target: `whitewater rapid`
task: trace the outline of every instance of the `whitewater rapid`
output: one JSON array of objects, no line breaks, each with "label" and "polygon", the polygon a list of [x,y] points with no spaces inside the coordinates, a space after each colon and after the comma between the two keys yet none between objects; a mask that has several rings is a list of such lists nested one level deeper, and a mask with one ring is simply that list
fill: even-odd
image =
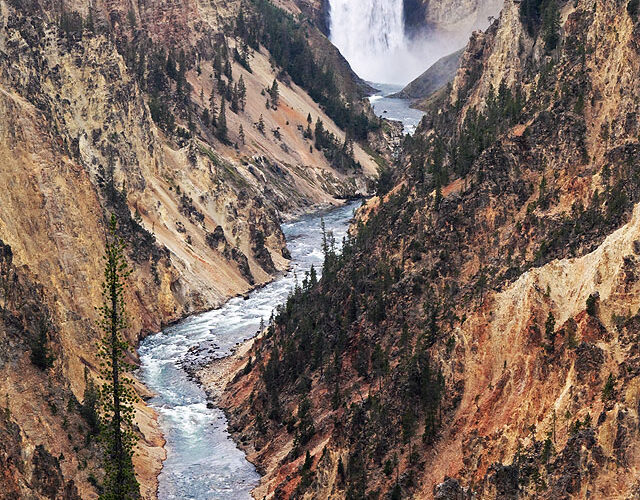
[{"label": "whitewater rapid", "polygon": [[191,317],[144,340],[138,350],[141,362],[140,378],[156,394],[148,403],[158,412],[160,427],[166,440],[167,459],[159,477],[158,500],[236,500],[251,499],[250,491],[258,484],[260,476],[229,436],[226,417],[222,411],[208,403],[204,390],[188,376],[181,366],[184,361],[192,365],[230,355],[237,344],[255,336],[261,320],[267,321],[275,307],[283,303],[295,285],[313,265],[321,273],[323,259],[321,221],[324,220],[327,230],[333,233],[338,244],[346,234],[351,217],[361,202],[353,202],[342,207],[318,213],[284,225],[283,229],[292,258],[292,270],[270,284],[251,293],[247,299],[240,297],[232,299],[219,309]]}]

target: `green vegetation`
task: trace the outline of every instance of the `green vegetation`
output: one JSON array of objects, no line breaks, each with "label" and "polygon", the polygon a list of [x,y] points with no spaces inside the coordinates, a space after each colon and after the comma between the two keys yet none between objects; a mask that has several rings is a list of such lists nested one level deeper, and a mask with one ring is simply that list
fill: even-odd
[{"label": "green vegetation", "polygon": [[542,451],[541,455],[541,459],[542,463],[546,464],[549,460],[554,451],[553,440],[552,442],[551,433],[549,433],[546,438],[544,442]]},{"label": "green vegetation", "polygon": [[271,100],[271,104],[273,108],[273,109],[277,109],[279,102],[279,88],[278,84],[277,79],[274,79],[272,85],[268,90]]},{"label": "green vegetation", "polygon": [[330,69],[319,64],[314,56],[307,38],[306,29],[302,26],[290,15],[267,0],[251,0],[252,11],[249,15],[242,9],[236,19],[235,34],[254,50],[258,50],[261,44],[266,47],[276,65],[286,72],[295,83],[307,91],[312,98],[321,105],[327,114],[341,128],[346,130],[355,141],[366,140],[368,131],[375,129],[379,126],[377,120],[370,122],[365,113],[357,110],[342,98],[336,84],[334,75]]},{"label": "green vegetation", "polygon": [[[494,89],[490,89],[483,111],[479,112],[474,108],[468,110],[463,124],[459,132],[452,121],[459,108],[453,107],[439,117],[433,127],[438,133],[425,137],[420,134],[405,138],[405,147],[411,157],[411,175],[416,182],[424,186],[425,191],[436,190],[435,207],[440,204],[442,187],[446,186],[453,177],[464,177],[469,174],[475,161],[499,138],[501,134],[520,120],[525,104],[524,96],[518,87],[513,91],[503,82],[496,93]],[[451,141],[443,139],[449,131],[453,137]],[[478,173],[478,182],[482,181],[481,173]]]},{"label": "green vegetation", "polygon": [[393,176],[392,171],[389,167],[378,167],[378,176],[376,182],[376,195],[383,196],[389,192],[393,187]]},{"label": "green vegetation", "polygon": [[612,374],[609,375],[602,390],[602,401],[609,401],[614,399],[615,395],[615,380]]},{"label": "green vegetation", "polygon": [[30,357],[33,364],[41,370],[46,370],[53,365],[54,358],[49,347],[49,333],[52,327],[50,319],[47,312],[41,312],[38,316],[35,322],[35,330],[33,338],[31,342],[31,355]]},{"label": "green vegetation", "polygon": [[597,309],[598,295],[596,294],[592,294],[587,298],[586,305],[586,310],[589,316],[594,317],[598,316],[597,315]]},{"label": "green vegetation", "polygon": [[556,323],[553,313],[549,312],[547,319],[545,323],[545,336],[548,342],[546,347],[548,352],[554,352],[554,345],[556,336],[555,323]]},{"label": "green vegetation", "polygon": [[[262,415],[256,424],[266,436],[282,426],[295,433],[295,446],[291,456],[301,456],[313,445],[316,430],[311,416],[314,412],[309,395],[319,383],[327,389],[326,401],[312,402],[319,409],[339,409],[339,427],[352,445],[344,469],[345,489],[349,498],[365,498],[368,470],[383,466],[400,446],[410,442],[415,447],[429,447],[436,440],[441,420],[445,378],[430,356],[429,349],[438,340],[445,342],[448,337],[440,333],[440,317],[448,314],[445,307],[427,307],[427,325],[423,333],[416,334],[417,327],[408,328],[404,321],[402,308],[394,304],[403,293],[396,289],[402,277],[401,270],[386,264],[370,252],[373,235],[397,216],[399,208],[406,200],[406,192],[390,196],[390,206],[384,205],[381,214],[372,214],[367,226],[361,226],[356,236],[347,236],[340,254],[331,234],[324,232],[323,245],[325,260],[320,281],[314,270],[309,273],[271,320],[252,367],[261,374],[262,383],[256,390],[252,406],[256,415]],[[294,418],[286,417],[296,411]]]},{"label": "green vegetation", "polygon": [[81,36],[84,25],[82,17],[77,11],[71,11],[63,10],[60,16],[59,21],[59,27],[62,33],[67,36]]},{"label": "green vegetation", "polygon": [[175,118],[166,101],[156,94],[151,96],[148,104],[153,121],[166,131],[173,132],[175,128]]},{"label": "green vegetation", "polygon": [[[491,87],[486,102],[486,108],[484,112],[478,112],[474,109],[469,111],[465,120],[457,142],[457,148],[452,151],[453,162],[452,169],[458,176],[464,176],[469,172],[473,163],[485,149],[489,147],[496,140],[500,134],[519,120],[524,106],[524,98],[519,89],[513,92],[503,82],[500,86],[497,93]],[[443,153],[438,153],[433,162],[433,169],[436,181],[443,185],[447,175],[441,171],[441,164],[439,159]]]},{"label": "green vegetation", "polygon": [[521,20],[530,35],[533,36],[540,34],[547,50],[550,51],[556,48],[560,39],[559,35],[560,25],[559,7],[556,0],[523,0],[520,5],[520,14]]},{"label": "green vegetation", "polygon": [[100,389],[101,415],[101,440],[105,449],[104,467],[105,471],[104,490],[101,496],[103,500],[139,499],[139,485],[136,479],[132,463],[133,449],[138,438],[133,429],[136,397],[131,380],[125,376],[134,367],[125,361],[126,355],[130,347],[122,335],[128,325],[126,314],[124,293],[126,280],[131,273],[124,255],[126,244],[122,238],[118,235],[116,217],[112,215],[106,246],[104,281],[102,286],[103,304],[99,309],[100,317],[98,324],[103,333],[99,353],[103,383]]},{"label": "green vegetation", "polygon": [[15,326],[19,324],[30,352],[30,359],[34,366],[43,371],[47,370],[53,366],[54,356],[50,346],[54,330],[49,311],[45,303],[41,287],[35,286],[31,282],[21,280],[16,266],[13,259],[13,251],[10,245],[0,240],[0,321],[5,322],[5,326],[11,325]]},{"label": "green vegetation", "polygon": [[228,140],[228,133],[226,117],[226,111],[225,100],[223,96],[220,106],[219,114],[217,120],[217,136],[220,141],[226,143]]},{"label": "green vegetation", "polygon": [[4,314],[6,310],[10,307],[14,294],[14,290],[18,279],[16,270],[13,261],[13,252],[11,246],[0,240],[0,310]]},{"label": "green vegetation", "polygon": [[323,152],[324,155],[333,167],[343,172],[357,170],[361,170],[361,165],[355,161],[352,142],[347,134],[344,143],[340,143],[333,133],[326,130],[322,121],[318,118],[316,122],[314,136],[316,149]]},{"label": "green vegetation", "polygon": [[255,125],[258,131],[264,135],[265,131],[265,124],[263,115],[261,114],[258,121]]}]

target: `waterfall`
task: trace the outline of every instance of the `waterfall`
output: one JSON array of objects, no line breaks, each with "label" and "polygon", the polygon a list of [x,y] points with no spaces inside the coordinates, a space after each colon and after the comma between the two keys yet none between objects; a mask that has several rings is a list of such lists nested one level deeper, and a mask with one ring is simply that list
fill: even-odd
[{"label": "waterfall", "polygon": [[472,30],[487,27],[487,15],[497,15],[505,0],[478,0],[475,7],[465,19],[454,18],[449,22],[437,27],[425,25],[421,33],[413,33],[411,40],[405,34],[404,0],[324,0],[328,2],[330,20],[329,24],[331,41],[340,51],[360,77],[371,82],[404,85],[418,76],[441,57],[452,53],[465,45]]},{"label": "waterfall", "polygon": [[403,83],[405,71],[400,67],[408,51],[408,44],[405,35],[403,12],[403,0],[329,0],[330,12],[330,26],[331,40],[349,62],[356,73],[363,78],[370,81],[390,83]]}]

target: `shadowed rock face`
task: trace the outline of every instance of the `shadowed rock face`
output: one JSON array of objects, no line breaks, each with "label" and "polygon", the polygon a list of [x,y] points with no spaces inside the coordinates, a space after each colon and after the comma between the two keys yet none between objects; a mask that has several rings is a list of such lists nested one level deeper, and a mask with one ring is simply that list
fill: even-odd
[{"label": "shadowed rock face", "polygon": [[463,49],[443,58],[439,60],[424,73],[406,86],[403,90],[392,96],[395,97],[409,99],[426,99],[445,85],[453,81],[457,71],[462,54],[464,50]]},{"label": "shadowed rock face", "polygon": [[428,3],[426,3],[422,0],[404,0],[404,9],[405,27],[409,36],[414,36],[423,32],[428,27],[425,22]]},{"label": "shadowed rock face", "polygon": [[30,495],[35,494],[40,495],[34,498],[54,498],[64,500],[81,500],[73,480],[65,482],[60,465],[60,461],[49,453],[43,445],[39,444],[33,449],[28,446],[21,436],[21,429],[13,420],[8,411],[1,409],[0,414],[0,469],[3,473],[0,477],[0,492],[3,499],[17,500],[21,498],[32,498]]}]

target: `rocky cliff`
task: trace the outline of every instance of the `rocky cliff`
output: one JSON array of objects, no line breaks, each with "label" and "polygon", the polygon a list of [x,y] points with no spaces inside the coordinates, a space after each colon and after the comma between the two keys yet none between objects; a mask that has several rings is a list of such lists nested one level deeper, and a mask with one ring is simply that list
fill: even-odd
[{"label": "rocky cliff", "polygon": [[[96,498],[100,481],[99,450],[82,413],[85,385],[96,376],[96,307],[100,303],[105,225],[109,213],[116,213],[134,270],[127,296],[131,342],[187,314],[217,306],[227,298],[266,281],[287,266],[287,252],[279,223],[283,218],[366,191],[377,166],[353,139],[347,106],[353,95],[336,91],[331,101],[279,67],[264,44],[269,27],[259,1],[241,8],[241,2],[86,2],[79,0],[62,4],[27,0],[0,1],[0,159],[0,235],[2,254],[0,385],[3,411],[0,446],[0,490],[15,498]],[[135,462],[145,498],[154,496],[156,475],[163,454],[162,441],[150,411],[141,405],[136,419],[144,441]],[[337,73],[326,61],[308,62],[313,70],[323,74],[327,88]],[[323,124],[322,142],[307,134],[308,118]],[[253,38],[240,30],[243,14],[255,20]],[[332,117],[351,134],[348,139]],[[275,10],[274,19],[290,19]]]},{"label": "rocky cliff", "polygon": [[263,335],[237,363],[241,367],[222,396],[239,442],[266,473],[256,495],[277,498],[635,498],[638,494],[638,359],[636,346],[639,299],[635,265],[639,248],[637,166],[640,155],[638,112],[640,11],[636,2],[507,0],[500,16],[487,31],[471,37],[452,85],[432,98],[426,116],[414,137],[405,141],[405,155],[390,180],[378,183],[379,196],[367,204],[341,256],[328,249],[322,281],[309,280],[293,295]]},{"label": "rocky cliff", "polygon": [[461,50],[440,59],[429,68],[421,75],[410,83],[399,92],[393,95],[392,97],[415,100],[426,100],[447,84],[452,82],[456,75],[459,65],[463,50]]},{"label": "rocky cliff", "polygon": [[503,4],[502,0],[404,0],[405,23],[412,34],[419,34],[424,31],[425,26],[434,29],[446,31],[468,31],[475,28],[486,27],[488,16],[496,16]]}]

